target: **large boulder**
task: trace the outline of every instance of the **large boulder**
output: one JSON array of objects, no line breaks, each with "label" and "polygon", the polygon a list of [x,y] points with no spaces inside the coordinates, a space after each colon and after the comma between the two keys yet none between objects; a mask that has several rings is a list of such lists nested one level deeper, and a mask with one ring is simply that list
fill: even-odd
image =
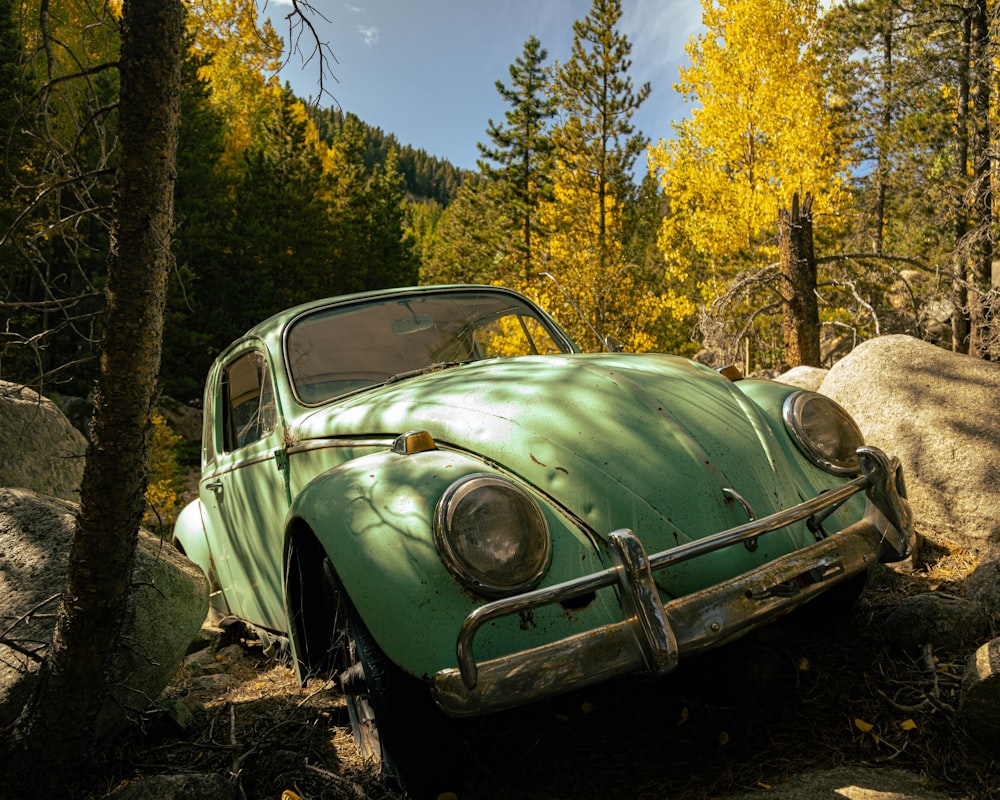
[{"label": "large boulder", "polygon": [[908,336],[892,335],[866,341],[833,367],[819,389],[852,413],[869,443],[901,458],[916,524],[921,531],[984,554],[1000,551],[1000,416],[996,412],[1000,388],[1000,365],[956,354]]},{"label": "large boulder", "polygon": [[172,430],[179,434],[186,442],[200,443],[202,436],[203,415],[201,410],[191,407],[169,397],[161,397],[158,403],[158,409],[164,417]]},{"label": "large boulder", "polygon": [[971,731],[982,743],[996,754],[1000,752],[1000,639],[994,639],[980,647],[969,657],[963,679],[961,690],[960,710]]},{"label": "large boulder", "polygon": [[882,621],[880,627],[881,636],[888,644],[903,649],[917,649],[924,645],[932,645],[934,649],[957,650],[965,647],[978,645],[988,637],[991,625],[991,614],[981,603],[941,593],[928,592],[903,598]]},{"label": "large boulder", "polygon": [[797,366],[786,371],[775,378],[776,381],[811,391],[817,391],[828,374],[828,370],[822,368],[806,366]]},{"label": "large boulder", "polygon": [[77,500],[84,467],[84,459],[87,443],[85,437],[73,427],[54,403],[24,386],[0,380],[0,487],[16,487],[69,500]]},{"label": "large boulder", "polygon": [[[6,729],[19,715],[38,678],[39,659],[51,644],[57,606],[67,578],[68,561],[75,525],[76,506],[65,501],[15,489],[0,489],[0,618],[4,621],[4,634],[0,641],[0,729]],[[113,655],[111,697],[100,713],[100,737],[110,740],[154,701],[175,673],[207,614],[208,587],[203,573],[176,550],[143,530],[139,537],[124,630],[119,645]]]}]

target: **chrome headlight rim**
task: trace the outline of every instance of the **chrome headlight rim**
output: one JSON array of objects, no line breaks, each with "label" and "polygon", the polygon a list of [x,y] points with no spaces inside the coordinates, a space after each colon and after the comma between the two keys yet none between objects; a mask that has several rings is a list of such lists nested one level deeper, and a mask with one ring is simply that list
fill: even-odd
[{"label": "chrome headlight rim", "polygon": [[[790,394],[783,403],[782,416],[784,423],[799,451],[812,463],[825,471],[838,476],[852,476],[860,473],[860,464],[856,451],[858,447],[864,445],[864,437],[858,425],[847,411],[834,400],[816,392],[802,390]],[[820,448],[810,436],[803,419],[807,405],[818,402],[825,405],[834,415],[841,432],[841,438],[852,437],[855,445],[844,458],[835,458]]]},{"label": "chrome headlight rim", "polygon": [[[479,594],[493,598],[506,597],[533,589],[548,570],[551,560],[551,535],[548,523],[538,504],[525,489],[512,480],[499,475],[488,473],[472,473],[456,480],[448,487],[438,502],[434,520],[434,540],[440,557],[447,568],[462,584]],[[507,582],[493,581],[485,571],[478,570],[464,558],[455,545],[452,534],[456,512],[460,509],[462,502],[475,492],[487,487],[499,488],[524,502],[523,509],[529,513],[541,546],[540,554],[518,580]]]}]

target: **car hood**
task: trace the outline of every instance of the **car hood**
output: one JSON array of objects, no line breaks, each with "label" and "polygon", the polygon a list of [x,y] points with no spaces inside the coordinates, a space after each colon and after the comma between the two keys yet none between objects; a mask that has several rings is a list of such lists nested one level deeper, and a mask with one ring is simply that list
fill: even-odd
[{"label": "car hood", "polygon": [[[617,528],[632,528],[652,554],[748,521],[747,510],[725,490],[737,492],[759,517],[801,501],[791,467],[761,411],[731,382],[706,367],[681,358],[651,354],[575,355],[488,360],[410,378],[344,398],[298,420],[293,438],[388,436],[419,429],[427,430],[441,446],[475,453],[535,488],[566,513],[584,523],[593,539],[601,539]],[[801,545],[792,533],[770,533],[755,552],[737,545],[712,557],[724,574],[737,574]],[[704,585],[704,569],[681,564],[671,570],[671,593],[691,591]]]}]

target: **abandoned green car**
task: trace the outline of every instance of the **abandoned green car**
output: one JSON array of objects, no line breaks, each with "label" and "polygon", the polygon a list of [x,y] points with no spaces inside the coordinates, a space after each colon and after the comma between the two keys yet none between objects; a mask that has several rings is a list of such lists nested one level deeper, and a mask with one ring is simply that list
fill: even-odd
[{"label": "abandoned green car", "polygon": [[337,673],[347,699],[356,740],[366,754],[398,773],[429,736],[422,714],[449,718],[487,714],[630,673],[669,673],[680,660],[734,639],[861,575],[872,563],[905,558],[914,539],[899,463],[864,443],[855,422],[831,399],[787,385],[726,375],[687,359],[661,354],[583,353],[547,314],[515,292],[489,286],[448,286],[392,290],[328,299],[290,309],[256,326],[220,355],[207,378],[200,495],[176,522],[176,541],[210,578],[219,610],[244,620],[267,642],[287,643],[300,678]]}]

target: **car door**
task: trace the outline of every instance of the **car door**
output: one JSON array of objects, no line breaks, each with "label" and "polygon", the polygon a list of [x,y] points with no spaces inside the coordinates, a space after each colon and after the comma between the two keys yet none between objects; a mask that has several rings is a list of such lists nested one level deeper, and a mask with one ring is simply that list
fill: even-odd
[{"label": "car door", "polygon": [[284,628],[282,570],[282,526],[288,507],[285,479],[274,454],[281,449],[280,417],[267,355],[260,342],[250,342],[235,351],[220,367],[216,377],[217,391],[210,393],[213,419],[211,466],[203,474],[200,494],[214,538],[212,554],[221,588],[231,612],[252,623],[278,631]]}]

